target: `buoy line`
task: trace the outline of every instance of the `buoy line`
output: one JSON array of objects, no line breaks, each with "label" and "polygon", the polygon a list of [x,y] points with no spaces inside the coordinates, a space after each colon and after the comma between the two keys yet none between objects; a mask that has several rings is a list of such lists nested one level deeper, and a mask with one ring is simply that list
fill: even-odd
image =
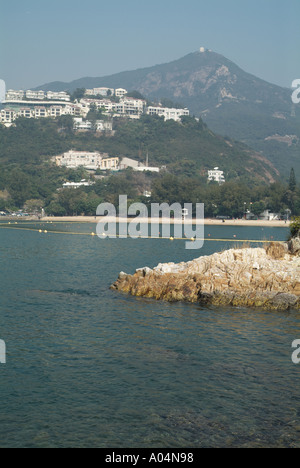
[{"label": "buoy line", "polygon": [[[179,237],[171,237],[149,236],[139,236],[135,239],[143,239],[166,240],[174,241],[179,240],[190,241],[194,241],[198,240],[208,242],[220,242],[247,243],[258,243],[262,244],[267,243],[274,241],[274,239],[268,240],[258,240],[238,239],[235,237],[232,239],[216,239],[211,237],[202,239],[195,238]],[[42,234],[70,235],[83,236],[102,237],[94,232],[88,233],[75,232],[67,231],[59,231],[43,229],[22,227],[17,227],[12,224],[10,225],[6,225],[0,224],[0,229],[17,230],[23,231],[36,232]],[[132,238],[134,237],[128,235],[126,236],[118,234],[115,234],[114,237],[108,236],[110,238],[120,238],[125,239]],[[106,237],[105,232],[101,236]],[[277,241],[276,242],[282,243],[285,241]]]}]

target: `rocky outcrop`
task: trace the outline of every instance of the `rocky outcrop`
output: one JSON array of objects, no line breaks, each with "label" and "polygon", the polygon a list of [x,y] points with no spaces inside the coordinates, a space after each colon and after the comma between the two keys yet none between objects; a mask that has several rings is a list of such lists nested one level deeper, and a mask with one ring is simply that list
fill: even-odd
[{"label": "rocky outcrop", "polygon": [[189,262],[176,264],[172,263],[160,264],[153,269],[147,267],[137,270],[133,276],[122,272],[111,288],[137,296],[169,301],[186,301],[195,303],[255,307],[283,310],[291,308],[300,308],[300,256],[292,255],[288,250],[288,245],[275,243],[266,248],[248,249],[234,249],[198,258]]}]

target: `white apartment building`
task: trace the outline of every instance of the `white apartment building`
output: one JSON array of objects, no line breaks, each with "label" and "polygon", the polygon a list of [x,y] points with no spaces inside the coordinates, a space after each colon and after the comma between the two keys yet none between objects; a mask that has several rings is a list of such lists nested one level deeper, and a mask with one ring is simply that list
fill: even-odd
[{"label": "white apartment building", "polygon": [[27,100],[38,100],[40,101],[46,99],[51,100],[66,101],[70,101],[70,96],[65,92],[56,92],[48,91],[47,93],[41,90],[39,91],[34,91],[30,90],[24,91],[22,90],[18,91],[12,90],[8,90],[6,94],[6,101],[23,100],[25,96]]},{"label": "white apartment building", "polygon": [[[91,121],[85,120],[81,117],[80,118],[76,117],[75,119],[74,117],[74,124],[73,129],[75,130],[79,130],[88,131],[93,129],[93,125]],[[112,122],[102,120],[98,120],[95,122],[95,126],[94,128],[95,130],[100,132],[104,131],[108,131],[112,132],[113,126]]]},{"label": "white apartment building", "polygon": [[113,130],[113,122],[111,121],[98,120],[97,122],[96,120],[96,131],[101,132],[112,132]]},{"label": "white apartment building", "polygon": [[115,91],[113,88],[101,87],[97,87],[99,88],[87,89],[85,93],[86,95],[95,96],[104,96],[114,95]]},{"label": "white apartment building", "polygon": [[2,108],[1,119],[1,123],[13,123],[18,117],[33,118],[45,118],[50,117],[55,118],[64,115],[70,115],[76,117],[86,117],[89,111],[89,106],[85,106],[80,104],[75,104],[65,101],[36,101],[12,100],[5,105],[10,107]]},{"label": "white apartment building", "polygon": [[88,187],[94,184],[84,179],[80,181],[82,182],[75,183],[77,182],[67,182],[63,184],[63,188],[74,188],[74,189],[82,187]]},{"label": "white apartment building", "polygon": [[19,117],[29,118],[33,118],[34,116],[34,110],[32,108],[28,107],[24,107],[20,109],[17,115]]},{"label": "white apartment building", "polygon": [[133,97],[124,97],[120,99],[120,102],[115,104],[114,108],[117,113],[127,115],[142,115],[147,104],[146,100],[131,98]]},{"label": "white apartment building", "polygon": [[45,92],[43,91],[35,91],[27,90],[25,94],[27,99],[31,99],[44,100],[45,98]]},{"label": "white apartment building", "polygon": [[41,107],[36,106],[34,109],[34,117],[37,118],[44,118],[48,117],[48,113],[46,107],[41,106]]},{"label": "white apartment building", "polygon": [[46,95],[47,99],[51,100],[66,101],[70,102],[70,97],[68,93],[66,92],[56,92],[48,91]]},{"label": "white apartment building", "polygon": [[76,151],[71,150],[71,151],[61,154],[51,159],[56,163],[57,166],[70,168],[73,169],[80,167],[83,167],[87,169],[94,170],[100,169],[101,170],[118,170],[119,164],[119,157],[109,157],[107,153],[92,152]]},{"label": "white apartment building", "polygon": [[6,109],[2,109],[0,112],[0,122],[6,126],[10,126],[12,123],[16,118],[16,113],[14,110],[7,108]]},{"label": "white apartment building", "polygon": [[119,89],[115,89],[115,95],[116,97],[120,97],[120,98],[125,96],[128,92],[127,90],[122,88],[117,88]]},{"label": "white apartment building", "polygon": [[147,103],[145,100],[137,99],[129,97],[124,97],[120,99],[120,102],[116,103],[108,99],[94,99],[84,98],[79,102],[83,105],[88,106],[95,105],[99,109],[104,108],[106,113],[113,113],[121,115],[128,116],[132,115],[139,116],[143,114]]},{"label": "white apartment building", "polygon": [[165,120],[171,120],[180,121],[181,116],[189,116],[190,114],[189,110],[185,108],[185,109],[166,108],[158,106],[157,107],[151,106],[150,105],[147,109],[147,114],[150,115],[154,115],[163,116]]},{"label": "white apartment building", "polygon": [[219,183],[220,184],[225,183],[224,171],[219,170],[219,168],[217,167],[212,170],[208,171],[208,181],[214,181]]},{"label": "white apartment building", "polygon": [[105,112],[112,112],[114,104],[111,100],[107,99],[95,99],[83,98],[82,100],[81,98],[80,104],[83,106],[87,106],[89,109],[91,105],[95,105],[97,109],[101,109],[101,108],[105,109]]},{"label": "white apartment building", "polygon": [[121,161],[119,167],[120,170],[124,170],[128,168],[132,168],[134,171],[147,172],[145,171],[154,172],[160,172],[160,168],[158,167],[152,167],[147,164],[149,163],[143,164],[136,160],[134,160],[130,158],[124,157]]},{"label": "white apartment building", "polygon": [[8,90],[6,94],[6,99],[7,101],[14,100],[21,100],[23,99],[25,94],[24,91],[20,90],[19,91],[13,90]]}]

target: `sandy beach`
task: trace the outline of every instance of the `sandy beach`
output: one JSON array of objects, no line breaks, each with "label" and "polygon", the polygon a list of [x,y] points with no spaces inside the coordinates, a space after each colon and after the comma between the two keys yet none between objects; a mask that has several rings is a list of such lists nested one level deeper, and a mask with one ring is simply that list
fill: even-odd
[{"label": "sandy beach", "polygon": [[[218,219],[205,219],[203,223],[207,226],[227,226],[225,225],[232,226],[257,227],[281,227],[285,228],[290,226],[290,221],[283,221],[273,220],[269,221],[265,220],[246,220],[242,219],[234,220],[227,220],[223,221]],[[46,222],[63,222],[86,223],[94,223],[103,220],[107,222],[125,222],[129,223],[137,218],[122,218],[83,216],[74,216],[72,217],[44,217],[39,221]],[[166,219],[153,219],[141,218],[138,222],[147,223],[154,223],[167,224],[182,223],[182,220]],[[203,220],[190,220],[186,219],[185,224],[202,224]]]}]

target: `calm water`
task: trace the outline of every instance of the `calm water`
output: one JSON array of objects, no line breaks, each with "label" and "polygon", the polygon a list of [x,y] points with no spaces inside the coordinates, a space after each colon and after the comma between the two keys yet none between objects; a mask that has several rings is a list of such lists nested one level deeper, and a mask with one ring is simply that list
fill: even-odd
[{"label": "calm water", "polygon": [[[300,338],[300,314],[295,311],[281,313],[242,309],[202,307],[197,305],[163,303],[130,297],[108,289],[121,270],[129,272],[146,265],[153,267],[160,262],[183,261],[229,247],[228,243],[207,242],[201,252],[185,250],[183,241],[147,240],[103,240],[87,236],[41,234],[32,231],[0,229],[1,287],[0,320],[0,339],[5,340],[7,348],[7,364],[0,367],[0,447],[191,447],[211,447],[300,446],[300,367],[291,362],[291,341]],[[217,238],[286,239],[286,229],[224,227],[208,227],[205,234]],[[95,226],[75,224],[42,225],[42,229],[84,232],[95,230]]]}]

